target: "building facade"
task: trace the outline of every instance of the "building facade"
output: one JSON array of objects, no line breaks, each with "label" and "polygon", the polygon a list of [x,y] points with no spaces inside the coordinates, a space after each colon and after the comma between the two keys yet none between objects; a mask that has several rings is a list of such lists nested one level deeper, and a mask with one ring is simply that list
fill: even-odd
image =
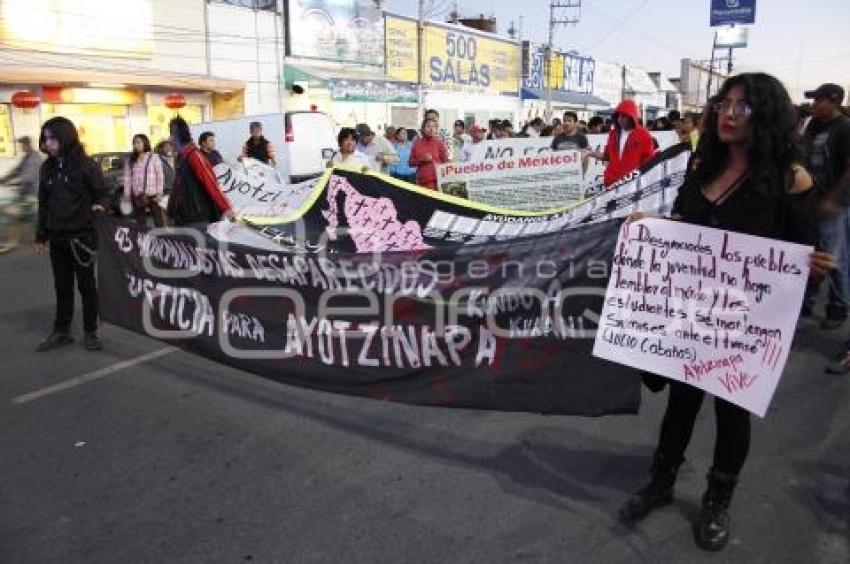
[{"label": "building facade", "polygon": [[[73,120],[89,153],[128,151],[134,134],[146,133],[154,144],[167,136],[167,122],[177,113],[192,123],[240,115],[281,110],[283,29],[281,11],[277,3],[262,9],[247,8],[232,2],[197,0],[113,0],[109,2],[0,0],[0,159],[13,159],[17,150],[14,140],[25,135],[37,138],[40,124],[59,114]],[[11,103],[15,92],[29,91],[42,101],[34,108],[18,108]],[[165,100],[176,93],[184,105],[180,108],[169,107]]]}]

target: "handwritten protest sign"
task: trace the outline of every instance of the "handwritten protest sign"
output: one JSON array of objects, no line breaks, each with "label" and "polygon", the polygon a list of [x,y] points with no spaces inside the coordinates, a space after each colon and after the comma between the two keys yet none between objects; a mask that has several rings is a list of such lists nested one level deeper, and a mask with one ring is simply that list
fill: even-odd
[{"label": "handwritten protest sign", "polygon": [[764,417],[788,357],[809,271],[808,257],[813,248],[768,239],[659,219],[648,219],[622,227],[615,252],[612,270],[593,353],[599,357],[652,372],[695,386]]},{"label": "handwritten protest sign", "polygon": [[561,207],[581,200],[585,196],[582,184],[581,155],[576,151],[553,152],[546,151],[541,154],[515,155],[509,154],[501,158],[440,165],[438,169],[438,180],[441,191],[467,198],[476,202],[519,210],[537,211]]}]

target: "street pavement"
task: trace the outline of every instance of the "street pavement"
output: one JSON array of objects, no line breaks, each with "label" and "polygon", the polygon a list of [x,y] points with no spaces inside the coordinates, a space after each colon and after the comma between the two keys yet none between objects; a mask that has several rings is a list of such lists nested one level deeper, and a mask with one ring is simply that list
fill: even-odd
[{"label": "street pavement", "polygon": [[667,395],[646,392],[640,415],[596,419],[412,407],[291,388],[171,349],[161,343],[105,324],[100,330],[106,349],[89,353],[79,344],[37,356],[32,349],[50,328],[53,311],[52,280],[47,259],[20,249],[0,259],[0,391],[0,563],[451,563],[546,562],[569,563],[699,562],[847,564],[850,560],[850,377],[825,375],[823,365],[845,334],[819,332],[813,322],[802,322],[788,367],[766,419],[754,420],[752,450],[732,507],[734,535],[725,552],[707,555],[694,546],[690,522],[696,516],[713,445],[714,418],[711,400],[704,405],[677,489],[677,500],[630,530],[616,524],[616,509],[643,482]]}]

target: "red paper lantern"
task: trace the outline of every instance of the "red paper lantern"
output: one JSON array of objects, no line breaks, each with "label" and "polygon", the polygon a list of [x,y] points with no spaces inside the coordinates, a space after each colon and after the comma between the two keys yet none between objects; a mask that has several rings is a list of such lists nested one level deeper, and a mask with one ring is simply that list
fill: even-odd
[{"label": "red paper lantern", "polygon": [[179,93],[173,93],[168,95],[164,99],[164,104],[167,108],[171,109],[176,110],[180,109],[186,106],[186,99],[184,95]]},{"label": "red paper lantern", "polygon": [[32,109],[38,107],[41,102],[41,98],[35,93],[28,91],[15,92],[11,98],[12,105],[21,109]]}]

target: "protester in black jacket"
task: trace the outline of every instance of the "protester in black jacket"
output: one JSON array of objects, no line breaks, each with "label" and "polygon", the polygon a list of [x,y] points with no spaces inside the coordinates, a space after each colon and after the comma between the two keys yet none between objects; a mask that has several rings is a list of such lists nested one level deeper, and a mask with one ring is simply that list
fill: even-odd
[{"label": "protester in black jacket", "polygon": [[[815,195],[812,179],[799,164],[801,156],[795,144],[796,134],[795,114],[787,91],[777,79],[764,73],[746,73],[727,79],[709,108],[699,147],[673,205],[672,218],[679,221],[763,237],[811,245],[817,238]],[[707,484],[699,517],[694,526],[696,544],[705,550],[721,550],[730,539],[731,521],[728,511],[735,488],[749,451],[751,432],[749,411],[719,397],[714,400],[716,432],[712,466],[707,475]],[[654,509],[671,502],[678,470],[683,461],[704,396],[704,391],[685,383],[671,380],[667,407],[650,471],[651,481],[631,497],[621,509],[620,518],[631,524],[643,518]],[[815,251],[810,257],[811,276],[821,279],[835,264],[835,256]],[[630,216],[628,222],[639,219],[646,214],[638,212]]]},{"label": "protester in black jacket", "polygon": [[74,284],[75,278],[82,298],[85,337],[84,345],[87,350],[97,350],[102,347],[97,335],[98,315],[98,299],[95,278],[95,267],[97,239],[94,227],[94,214],[104,211],[109,195],[100,168],[86,153],[79,139],[76,127],[67,118],[57,117],[49,120],[42,126],[39,146],[49,155],[41,168],[38,197],[39,206],[35,250],[40,255],[46,251],[48,242],[57,302],[53,332],[36,349],[40,352],[73,342],[70,332],[74,306]]}]

